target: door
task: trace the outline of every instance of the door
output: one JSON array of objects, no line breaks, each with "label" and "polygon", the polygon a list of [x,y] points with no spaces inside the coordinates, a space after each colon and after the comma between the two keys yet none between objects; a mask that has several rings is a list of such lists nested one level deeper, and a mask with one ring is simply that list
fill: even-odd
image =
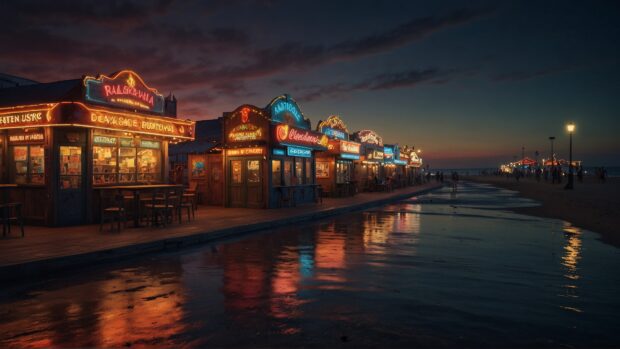
[{"label": "door", "polygon": [[263,190],[262,185],[263,181],[262,174],[262,162],[260,158],[234,159],[229,160],[230,177],[229,180],[229,205],[232,207],[249,207],[258,208],[263,207]]},{"label": "door", "polygon": [[58,149],[59,158],[58,195],[56,205],[56,224],[62,226],[84,224],[86,219],[85,191],[84,187],[85,183],[84,167],[85,155],[84,146],[80,145],[60,145]]},{"label": "door", "polygon": [[217,156],[209,161],[209,182],[208,203],[211,205],[223,205],[223,171],[221,157]]}]

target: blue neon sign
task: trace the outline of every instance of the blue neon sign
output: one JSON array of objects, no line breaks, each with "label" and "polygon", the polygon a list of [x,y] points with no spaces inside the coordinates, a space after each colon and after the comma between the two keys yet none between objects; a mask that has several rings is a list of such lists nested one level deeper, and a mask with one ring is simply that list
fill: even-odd
[{"label": "blue neon sign", "polygon": [[300,157],[311,158],[312,156],[312,149],[308,148],[300,147],[287,146],[287,155],[289,156]]},{"label": "blue neon sign", "polygon": [[390,147],[385,146],[384,149],[384,154],[387,155],[393,155],[394,153],[393,149],[394,148]]},{"label": "blue neon sign", "polygon": [[301,111],[295,101],[288,95],[284,95],[284,97],[280,97],[275,100],[271,105],[271,118],[272,122],[279,123],[284,123],[291,124],[291,120],[295,126],[303,128],[308,130],[308,126],[305,121]]},{"label": "blue neon sign", "polygon": [[348,137],[347,137],[345,132],[332,128],[328,127],[324,127],[323,129],[322,127],[322,132],[328,136],[338,139],[344,140],[348,140]]},{"label": "blue neon sign", "polygon": [[340,153],[340,158],[344,159],[359,160],[360,158],[360,156],[356,154],[354,154],[342,153],[341,155]]},{"label": "blue neon sign", "polygon": [[394,164],[399,165],[407,165],[407,161],[402,160],[398,159],[396,159],[392,162],[394,162]]},{"label": "blue neon sign", "polygon": [[282,149],[273,149],[272,151],[273,155],[278,155],[283,156],[285,155],[285,151]]}]

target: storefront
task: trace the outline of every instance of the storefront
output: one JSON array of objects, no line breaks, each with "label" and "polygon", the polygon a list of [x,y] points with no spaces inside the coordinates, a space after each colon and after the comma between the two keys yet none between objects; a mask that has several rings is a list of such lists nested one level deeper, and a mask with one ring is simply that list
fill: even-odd
[{"label": "storefront", "polygon": [[327,136],[310,130],[310,121],[304,117],[296,103],[290,96],[284,95],[274,99],[264,110],[251,105],[244,105],[229,113],[224,113],[224,161],[226,188],[225,205],[231,207],[251,207],[272,208],[316,201],[315,166],[314,167],[315,151],[327,149]]},{"label": "storefront", "polygon": [[[96,216],[96,189],[103,186],[145,183],[168,183],[168,169],[167,152],[169,143],[194,139],[194,121],[176,119],[176,100],[173,96],[166,98],[154,89],[148,87],[136,73],[126,70],[110,76],[88,77],[81,79],[0,89],[0,124],[2,151],[2,182],[19,184],[11,193],[11,201],[22,202],[25,219],[32,223],[61,226],[88,223]],[[21,105],[13,105],[19,100]]]},{"label": "storefront", "polygon": [[358,181],[358,191],[375,191],[386,185],[384,166],[384,147],[382,137],[372,130],[363,130],[357,132],[352,135],[352,139],[357,142],[361,143],[361,151],[360,159],[355,162],[355,175]]},{"label": "storefront", "polygon": [[317,184],[321,185],[324,194],[328,196],[340,197],[351,196],[357,194],[357,181],[354,169],[354,162],[360,159],[361,144],[359,143],[350,141],[349,131],[344,123],[338,116],[332,115],[317,125],[317,131],[329,136],[328,148],[325,152],[317,152],[316,161],[316,178]]}]

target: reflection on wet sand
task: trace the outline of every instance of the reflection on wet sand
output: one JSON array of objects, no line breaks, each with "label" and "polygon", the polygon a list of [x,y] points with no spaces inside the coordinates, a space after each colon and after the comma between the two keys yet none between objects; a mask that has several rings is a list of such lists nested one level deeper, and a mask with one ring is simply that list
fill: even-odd
[{"label": "reflection on wet sand", "polygon": [[[408,200],[379,209],[349,214],[310,224],[284,228],[240,240],[162,255],[72,275],[32,287],[28,292],[4,293],[0,301],[0,347],[196,347],[217,346],[284,347],[299,345],[330,347],[342,344],[344,338],[353,345],[382,346],[387,343],[402,347],[425,346],[435,343],[451,346],[541,345],[546,343],[589,344],[594,330],[599,344],[613,343],[612,321],[602,321],[592,313],[614,318],[609,309],[619,306],[615,296],[620,289],[616,271],[620,266],[617,253],[567,222],[558,230],[557,225],[491,210],[469,215],[452,214],[451,205],[436,203],[441,196],[449,198],[450,193],[437,192],[432,209],[417,200]],[[483,199],[490,205],[494,198],[486,186],[478,193],[475,188],[459,191],[458,200],[466,205],[470,190],[477,204]],[[588,252],[604,259],[610,267],[594,270]],[[509,204],[504,196],[496,201]],[[586,278],[589,292],[583,291]],[[562,232],[560,243],[555,232]]]}]

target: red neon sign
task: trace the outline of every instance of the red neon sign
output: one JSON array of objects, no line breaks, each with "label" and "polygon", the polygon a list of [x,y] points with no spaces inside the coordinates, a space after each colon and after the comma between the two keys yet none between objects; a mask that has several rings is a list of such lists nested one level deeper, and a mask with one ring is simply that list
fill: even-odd
[{"label": "red neon sign", "polygon": [[276,140],[280,143],[296,145],[301,145],[313,147],[327,148],[328,144],[328,139],[326,135],[311,131],[296,128],[286,124],[278,124],[275,130]]}]

